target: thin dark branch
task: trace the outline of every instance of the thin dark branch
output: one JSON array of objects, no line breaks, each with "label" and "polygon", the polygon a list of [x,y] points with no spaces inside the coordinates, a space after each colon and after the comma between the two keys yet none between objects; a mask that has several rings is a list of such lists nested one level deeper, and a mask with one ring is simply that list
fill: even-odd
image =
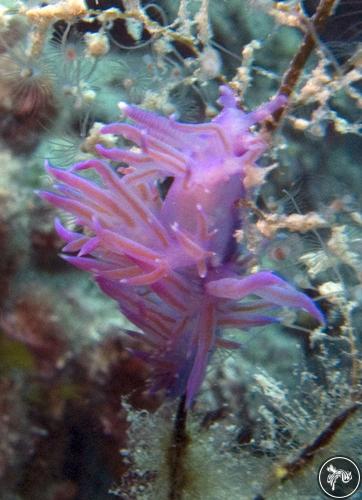
[{"label": "thin dark branch", "polygon": [[318,436],[314,441],[303,448],[297,458],[283,466],[287,472],[285,479],[292,477],[296,473],[304,467],[307,463],[311,461],[319,450],[327,445],[338,432],[346,422],[361,406],[358,402],[348,407],[336,416]]},{"label": "thin dark branch", "polygon": [[185,406],[186,396],[183,396],[180,400],[175,419],[172,437],[172,441],[169,450],[170,489],[168,499],[171,500],[182,500],[183,492],[186,478],[185,471],[185,456],[189,442],[189,438],[187,434],[187,410]]},{"label": "thin dark branch", "polygon": [[269,479],[263,490],[262,494],[257,496],[252,500],[264,500],[264,494],[268,495],[269,492],[277,487],[280,483],[291,479],[311,463],[316,456],[323,448],[327,446],[351,417],[362,407],[361,403],[353,403],[342,411],[330,421],[314,440],[299,450],[298,455],[290,460],[280,464],[275,469],[275,473]]},{"label": "thin dark branch", "polygon": [[[317,41],[316,33],[318,33],[324,25],[329,16],[331,15],[336,4],[337,0],[321,0],[319,4],[316,12],[312,20],[312,27],[306,35],[298,51],[293,58],[289,67],[282,80],[278,93],[285,95],[289,98],[293,91],[299,79],[305,65],[316,45]],[[275,113],[273,122],[269,123],[268,127],[271,131],[275,129],[280,120],[283,115],[285,108],[282,108]]]}]

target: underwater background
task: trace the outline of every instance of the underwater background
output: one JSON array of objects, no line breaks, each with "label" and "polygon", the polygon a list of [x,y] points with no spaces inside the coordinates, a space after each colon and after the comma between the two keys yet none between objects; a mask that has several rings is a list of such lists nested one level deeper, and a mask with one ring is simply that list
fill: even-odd
[{"label": "underwater background", "polygon": [[[327,458],[344,454],[362,467],[361,405],[362,199],[362,4],[357,0],[336,2],[247,0],[87,0],[32,1],[0,0],[0,500],[206,499],[269,500],[327,498],[318,486],[318,470]],[[159,143],[158,119],[146,124],[156,140],[148,143],[144,131],[138,136],[112,133],[105,125],[130,120],[133,107],[169,118],[167,136],[175,123],[197,124],[199,132],[190,141],[197,157],[209,125],[215,130],[222,108],[232,108],[229,91],[236,97],[235,111],[269,110],[243,129],[243,146],[235,155],[253,151],[240,180],[243,195],[231,203],[223,223],[232,225],[232,240],[222,263],[239,265],[246,277],[266,271],[288,284],[263,295],[258,305],[273,308],[271,317],[244,315],[257,309],[255,300],[238,310],[225,309],[202,362],[197,358],[204,325],[200,320],[190,338],[187,332],[174,344],[155,328],[171,315],[163,301],[144,306],[135,314],[130,304],[134,285],[155,286],[147,261],[138,277],[121,294],[99,283],[100,269],[85,261],[76,268],[61,257],[65,236],[71,244],[80,234],[90,256],[108,259],[88,243],[95,234],[69,207],[56,208],[39,194],[57,189],[45,161],[65,172],[76,173],[74,166],[105,157],[120,180],[134,174],[126,169],[149,160],[136,155],[153,154],[166,170],[152,181],[160,204],[172,193],[180,166],[172,148]],[[211,255],[176,226],[173,230],[184,252],[197,261],[196,273],[183,276],[190,287],[189,303],[193,302],[192,285],[210,272],[220,279]],[[234,116],[215,137],[225,145],[234,132]],[[193,213],[201,235],[210,218]],[[205,159],[205,187],[213,159],[211,154]],[[216,213],[228,198],[226,194],[213,202]],[[62,194],[79,199],[79,193],[62,186]],[[134,262],[145,249],[132,246]],[[85,172],[83,178],[96,184],[96,175]],[[148,228],[141,225],[136,237],[144,238]],[[122,240],[122,260],[131,244]],[[75,256],[82,247],[74,245],[67,251]],[[88,203],[95,203],[97,191],[90,192]],[[193,181],[187,178],[182,188],[189,191]],[[100,287],[84,269],[93,270]],[[138,215],[147,205],[133,207]],[[143,287],[136,301],[148,294]],[[117,158],[106,151],[122,151]],[[362,489],[351,498],[362,498]]]}]

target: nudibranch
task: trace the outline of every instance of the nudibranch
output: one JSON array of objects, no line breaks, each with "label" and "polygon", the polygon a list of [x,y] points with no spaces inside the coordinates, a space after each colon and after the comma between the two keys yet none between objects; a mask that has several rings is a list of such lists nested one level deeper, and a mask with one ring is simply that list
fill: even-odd
[{"label": "nudibranch", "polygon": [[[186,406],[190,406],[203,381],[211,353],[218,347],[231,348],[237,345],[223,336],[224,329],[233,328],[244,330],[278,321],[277,311],[284,307],[303,309],[321,323],[324,317],[312,300],[271,271],[263,270],[251,274],[240,253],[234,234],[243,224],[238,202],[247,196],[248,187],[245,180],[252,169],[262,169],[256,163],[267,147],[267,143],[253,125],[260,123],[285,104],[285,97],[279,96],[248,114],[239,109],[236,97],[229,87],[221,86],[219,103],[223,109],[210,123],[187,124],[126,104],[121,106],[127,121],[109,124],[101,129],[101,133],[120,136],[135,145],[130,148],[96,146],[99,157],[75,164],[66,170],[47,165],[46,170],[55,179],[54,192],[41,192],[41,197],[62,210],[73,215],[79,231],[69,230],[56,220],[56,231],[65,242],[63,258],[73,265],[92,274],[102,291],[117,301],[122,312],[138,329],[127,333],[142,340],[144,351],[135,353],[151,364],[153,376],[152,390],[164,389],[169,396],[186,394]],[[171,177],[173,182],[165,194],[160,188],[161,182]],[[95,180],[81,174],[86,169],[97,174]]]}]

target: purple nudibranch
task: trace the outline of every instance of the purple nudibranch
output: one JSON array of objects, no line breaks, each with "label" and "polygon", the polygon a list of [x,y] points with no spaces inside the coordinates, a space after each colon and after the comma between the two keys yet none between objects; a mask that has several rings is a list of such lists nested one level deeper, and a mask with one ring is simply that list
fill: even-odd
[{"label": "purple nudibranch", "polygon": [[[224,109],[209,123],[185,124],[127,104],[122,107],[124,115],[134,123],[113,123],[102,128],[101,133],[119,135],[135,144],[137,149],[105,148],[99,145],[96,150],[103,159],[93,159],[75,164],[68,170],[55,168],[47,164],[45,169],[56,181],[55,192],[40,192],[42,198],[75,217],[76,224],[84,229],[77,232],[67,229],[57,220],[55,226],[59,235],[66,243],[63,258],[78,268],[91,272],[102,291],[117,301],[122,313],[142,331],[127,331],[130,335],[141,339],[148,347],[146,351],[135,353],[151,364],[154,376],[153,390],[164,389],[169,396],[186,395],[186,406],[190,406],[203,381],[210,356],[216,347],[232,348],[238,345],[222,336],[225,328],[248,329],[277,321],[276,312],[282,307],[303,309],[320,322],[324,322],[323,315],[310,298],[270,271],[262,271],[248,275],[245,264],[240,264],[234,231],[242,225],[238,203],[248,193],[245,179],[250,169],[260,169],[255,163],[268,146],[259,133],[249,130],[251,126],[264,120],[285,103],[286,98],[280,95],[252,112],[246,113],[238,108],[235,96],[229,87],[222,86],[219,102]],[[161,182],[170,176],[173,180],[166,194],[161,195],[159,187]],[[95,182],[77,173],[90,168],[99,175]],[[129,165],[119,175],[108,161]]]}]

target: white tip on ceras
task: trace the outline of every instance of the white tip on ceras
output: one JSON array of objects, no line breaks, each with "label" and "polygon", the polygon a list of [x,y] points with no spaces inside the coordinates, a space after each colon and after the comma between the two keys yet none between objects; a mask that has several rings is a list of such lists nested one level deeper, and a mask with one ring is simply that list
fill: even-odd
[{"label": "white tip on ceras", "polygon": [[122,117],[126,115],[127,114],[127,110],[129,107],[129,106],[126,102],[122,101],[121,101],[117,104],[119,111],[120,109],[121,117]]}]

